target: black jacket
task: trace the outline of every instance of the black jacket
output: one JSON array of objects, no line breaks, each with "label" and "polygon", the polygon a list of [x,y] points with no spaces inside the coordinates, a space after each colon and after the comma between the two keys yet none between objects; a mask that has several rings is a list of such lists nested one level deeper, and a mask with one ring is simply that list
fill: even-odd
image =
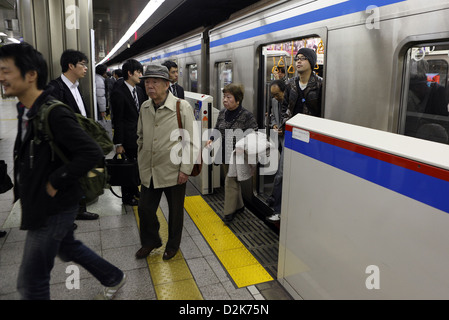
[{"label": "black jacket", "polygon": [[145,100],[145,96],[142,90],[139,86],[136,86],[136,92],[139,102],[139,110],[137,110],[134,100],[130,91],[125,82],[123,82],[119,85],[114,87],[114,90],[111,94],[112,118],[112,122],[114,129],[114,133],[113,140],[114,144],[122,144],[126,151],[127,148],[137,149],[137,126],[140,107]]},{"label": "black jacket", "polygon": [[299,75],[289,80],[284,95],[284,103],[288,108],[289,116],[292,117],[298,113],[321,117],[321,111],[322,90],[322,78],[313,73],[312,72],[306,88],[302,91],[299,87]]},{"label": "black jacket", "polygon": [[[82,191],[77,180],[85,174],[103,158],[103,153],[98,145],[80,126],[73,112],[63,107],[57,107],[49,113],[49,124],[54,136],[54,141],[71,162],[64,164],[55,153],[53,160],[51,147],[47,141],[40,136],[40,144],[35,136],[34,123],[39,108],[49,100],[54,99],[50,94],[51,90],[47,89],[36,100],[31,109],[26,109],[19,101],[18,106],[18,132],[14,148],[14,176],[15,184],[14,188],[15,200],[21,199],[22,215],[21,229],[26,230],[36,229],[44,225],[48,216],[56,214],[65,209],[78,204],[81,198]],[[47,194],[46,187],[48,180],[57,191],[56,197],[52,198]],[[27,130],[22,142],[22,118],[25,112],[28,118]]]},{"label": "black jacket", "polygon": [[[49,85],[54,89],[51,93],[52,96],[71,107],[75,113],[81,114],[81,112],[72,93],[69,88],[64,82],[61,77],[59,77],[49,82]],[[80,93],[81,97],[86,110],[86,117],[90,118],[90,108],[86,103],[84,97]]]},{"label": "black jacket", "polygon": [[[183,87],[182,87],[177,83],[175,83],[174,86],[175,86],[177,95],[176,95],[178,98],[185,99],[185,96]],[[171,87],[171,84],[170,85]],[[171,88],[170,89],[171,91]]]}]

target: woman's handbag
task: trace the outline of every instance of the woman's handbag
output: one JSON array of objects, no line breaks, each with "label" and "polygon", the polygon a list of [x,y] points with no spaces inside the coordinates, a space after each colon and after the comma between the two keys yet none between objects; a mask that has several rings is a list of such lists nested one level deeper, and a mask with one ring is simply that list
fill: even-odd
[{"label": "woman's handbag", "polygon": [[[202,161],[201,152],[200,150],[199,155],[199,163],[195,163],[191,173],[190,176],[196,176],[200,174],[202,167]],[[183,129],[180,112],[180,101],[179,98],[176,104],[177,115],[178,125],[179,129]]]},{"label": "woman's handbag", "polygon": [[106,162],[107,171],[109,176],[109,186],[135,186],[140,184],[139,172],[137,160],[128,157],[124,154],[117,154],[111,159],[107,159]]},{"label": "woman's handbag", "polygon": [[7,171],[7,165],[4,160],[0,160],[0,194],[3,193],[7,192],[9,190],[13,187],[13,184],[10,177],[8,176]]}]

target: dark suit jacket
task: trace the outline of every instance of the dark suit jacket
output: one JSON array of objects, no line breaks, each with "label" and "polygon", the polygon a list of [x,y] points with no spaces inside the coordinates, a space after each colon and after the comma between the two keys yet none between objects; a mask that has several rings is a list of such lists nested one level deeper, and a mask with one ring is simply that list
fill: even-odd
[{"label": "dark suit jacket", "polygon": [[[59,77],[49,82],[49,86],[53,87],[53,92],[52,90],[51,95],[60,101],[68,105],[73,109],[75,113],[81,114],[81,112],[72,93],[69,88],[64,82],[61,77]],[[90,110],[89,105],[87,105],[83,97],[80,92],[81,97],[83,101],[86,111],[86,116],[90,118]]]},{"label": "dark suit jacket", "polygon": [[113,140],[114,144],[122,144],[125,149],[137,149],[137,126],[140,107],[145,100],[145,96],[142,90],[139,86],[136,86],[136,91],[139,103],[139,110],[137,110],[134,100],[130,91],[125,82],[116,87],[112,93],[111,91],[112,122],[114,129],[114,133]]},{"label": "dark suit jacket", "polygon": [[185,99],[184,92],[183,86],[182,88],[178,83],[174,83],[176,84],[174,86],[176,87],[177,97],[183,99]]}]

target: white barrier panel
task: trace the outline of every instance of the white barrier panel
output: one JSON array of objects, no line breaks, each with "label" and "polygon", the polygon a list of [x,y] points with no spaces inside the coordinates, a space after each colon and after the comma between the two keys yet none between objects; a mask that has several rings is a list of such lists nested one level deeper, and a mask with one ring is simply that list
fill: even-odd
[{"label": "white barrier panel", "polygon": [[[201,135],[198,139],[204,138],[204,132],[215,127],[215,124],[218,117],[219,110],[216,109],[213,104],[213,97],[208,95],[185,91],[185,99],[190,103],[193,108],[196,121],[201,128],[198,129]],[[206,165],[203,160],[202,172],[198,176],[188,178],[191,182],[203,195],[213,193],[213,189],[220,187],[220,166]],[[203,148],[206,141],[200,141],[201,151]]]},{"label": "white barrier panel", "polygon": [[449,166],[449,146],[437,143],[304,115],[297,115],[287,123],[285,139],[285,154],[278,276],[281,283],[296,299],[449,299]]}]

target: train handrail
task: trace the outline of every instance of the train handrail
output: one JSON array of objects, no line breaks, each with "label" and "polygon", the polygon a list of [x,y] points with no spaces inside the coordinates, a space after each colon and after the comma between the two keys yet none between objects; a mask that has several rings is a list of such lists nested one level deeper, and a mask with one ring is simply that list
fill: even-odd
[{"label": "train handrail", "polygon": [[294,61],[293,55],[294,51],[294,43],[292,40],[291,49],[291,63],[288,69],[287,68],[287,73],[292,74],[296,73],[295,72],[295,69],[293,65],[294,65],[293,61]]},{"label": "train handrail", "polygon": [[278,62],[277,66],[280,67],[285,67],[285,64],[282,56],[281,56]]},{"label": "train handrail", "polygon": [[295,69],[292,63],[287,70],[288,73],[290,74],[294,74],[295,73]]},{"label": "train handrail", "polygon": [[321,39],[320,42],[317,48],[317,53],[320,54],[324,54],[324,47],[323,42]]}]

